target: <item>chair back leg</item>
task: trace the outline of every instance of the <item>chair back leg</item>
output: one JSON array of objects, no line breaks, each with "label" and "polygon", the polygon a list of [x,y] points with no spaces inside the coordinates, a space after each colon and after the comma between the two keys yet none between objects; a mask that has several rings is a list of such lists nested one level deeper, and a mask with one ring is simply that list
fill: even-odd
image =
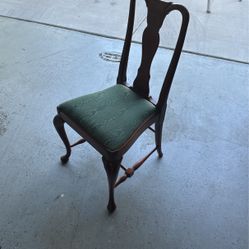
[{"label": "chair back leg", "polygon": [[67,163],[71,154],[71,149],[69,141],[65,131],[64,125],[65,121],[58,115],[57,114],[54,118],[53,123],[55,127],[55,128],[63,142],[66,148],[66,154],[64,155],[60,158],[62,163],[63,164]]},{"label": "chair back leg", "polygon": [[117,179],[122,159],[122,158],[119,159],[114,161],[110,161],[102,157],[103,162],[105,170],[107,175],[109,187],[109,199],[107,207],[108,210],[111,214],[116,208],[116,206],[114,198],[114,191],[115,183]]},{"label": "chair back leg", "polygon": [[155,125],[155,137],[156,147],[158,154],[159,158],[161,158],[163,156],[161,143],[162,139],[162,134],[163,122],[164,121],[160,120],[156,122]]}]

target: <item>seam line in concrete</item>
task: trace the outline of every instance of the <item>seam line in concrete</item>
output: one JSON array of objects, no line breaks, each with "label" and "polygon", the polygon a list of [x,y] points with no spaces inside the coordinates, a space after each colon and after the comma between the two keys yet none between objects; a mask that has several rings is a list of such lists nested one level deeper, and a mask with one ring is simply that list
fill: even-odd
[{"label": "seam line in concrete", "polygon": [[[0,17],[5,18],[21,21],[26,22],[43,25],[45,26],[57,28],[81,33],[86,34],[107,38],[111,39],[124,41],[124,38],[117,37],[108,35],[100,34],[94,32],[86,31],[74,28],[72,28],[60,25],[43,22],[32,20],[27,19],[23,18],[15,17],[3,15],[0,14]],[[224,57],[212,55],[207,54],[183,49],[182,51],[185,53],[206,57],[222,60],[239,63],[249,65],[249,62],[245,61],[238,60]],[[159,46],[159,48],[162,48],[170,50],[175,50],[171,47],[163,46]],[[132,42],[137,44],[141,44],[141,42],[137,41],[132,41]]]},{"label": "seam line in concrete", "polygon": [[134,29],[132,35],[134,35],[143,23],[146,19],[146,16],[145,16],[140,23],[139,23],[135,29],[135,31]]}]

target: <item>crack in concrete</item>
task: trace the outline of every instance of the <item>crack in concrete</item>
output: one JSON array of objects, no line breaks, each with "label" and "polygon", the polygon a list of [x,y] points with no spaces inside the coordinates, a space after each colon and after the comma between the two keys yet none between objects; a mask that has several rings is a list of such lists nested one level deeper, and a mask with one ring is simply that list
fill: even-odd
[{"label": "crack in concrete", "polygon": [[138,24],[136,28],[135,27],[132,34],[133,36],[145,21],[147,18],[145,15],[144,17],[140,23]]},{"label": "crack in concrete", "polygon": [[70,241],[70,249],[74,248],[73,247],[73,243],[76,237],[78,230],[79,226],[79,222],[80,212],[75,206],[73,202],[70,204],[72,205],[72,209],[75,211],[76,215],[76,222],[73,227],[72,232],[71,238]]}]

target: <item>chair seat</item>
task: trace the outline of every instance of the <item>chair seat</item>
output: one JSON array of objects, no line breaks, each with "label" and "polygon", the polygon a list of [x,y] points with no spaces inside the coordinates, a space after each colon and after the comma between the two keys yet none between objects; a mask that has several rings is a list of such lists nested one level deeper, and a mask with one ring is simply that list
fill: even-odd
[{"label": "chair seat", "polygon": [[100,144],[104,146],[107,150],[112,151],[118,150],[144,122],[156,115],[156,107],[151,103],[145,99],[139,96],[126,86],[119,84],[98,92],[80,97],[74,99],[63,103],[57,107],[59,113],[62,112],[85,131],[95,140]]}]

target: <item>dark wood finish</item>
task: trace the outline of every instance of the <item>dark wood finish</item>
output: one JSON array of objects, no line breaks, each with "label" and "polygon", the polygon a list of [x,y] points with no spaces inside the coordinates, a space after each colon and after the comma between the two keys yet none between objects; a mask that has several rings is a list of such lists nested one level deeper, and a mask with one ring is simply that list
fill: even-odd
[{"label": "dark wood finish", "polygon": [[[110,151],[102,144],[98,142],[82,127],[69,118],[65,113],[59,112],[54,119],[54,124],[57,131],[64,143],[66,148],[66,154],[61,159],[62,163],[66,163],[71,155],[71,147],[86,141],[92,145],[102,156],[103,163],[106,171],[109,185],[109,200],[107,208],[112,213],[116,207],[114,197],[114,188],[133,174],[135,170],[139,168],[152,153],[157,150],[158,156],[163,157],[161,142],[162,140],[162,130],[167,104],[167,99],[183,46],[189,20],[189,14],[186,8],[181,5],[168,2],[163,2],[159,0],[145,0],[148,9],[147,20],[147,26],[144,31],[142,41],[142,54],[141,63],[136,77],[130,89],[142,97],[146,99],[156,106],[157,112],[144,121],[133,133],[130,138],[115,151]],[[175,49],[168,68],[157,103],[153,103],[152,99],[149,95],[149,85],[151,64],[159,45],[160,40],[159,31],[167,15],[173,11],[177,11],[181,13],[182,18],[182,22],[179,35],[177,40]],[[155,132],[155,138],[156,148],[131,168],[127,169],[121,165],[123,156],[137,139],[147,128]],[[119,68],[117,80],[117,84],[127,85],[127,79],[126,75],[134,23],[136,0],[130,0],[130,5],[127,29],[126,35]],[[69,142],[64,129],[65,122],[77,132],[83,139],[70,146]],[[125,175],[116,182],[120,167],[125,170]],[[155,129],[149,127],[155,123]]]},{"label": "dark wood finish", "polygon": [[64,155],[60,158],[62,163],[63,164],[67,163],[71,154],[71,149],[69,141],[65,131],[64,125],[65,121],[63,119],[60,115],[56,115],[54,118],[53,122],[56,129],[59,135],[64,143],[64,144],[66,148],[66,154]]},{"label": "dark wood finish", "polygon": [[107,207],[108,210],[111,214],[116,208],[116,206],[114,198],[114,186],[117,179],[120,166],[122,159],[122,158],[119,159],[114,161],[110,161],[102,157],[103,163],[107,174],[109,189],[109,199]]},{"label": "dark wood finish", "polygon": [[128,19],[127,30],[124,44],[121,58],[117,80],[117,84],[126,84],[127,77],[126,74],[128,61],[131,42],[133,31],[134,24],[135,12],[136,0],[130,0],[130,6]]},{"label": "dark wood finish", "polygon": [[168,8],[173,4],[159,1],[155,1],[147,0],[146,2],[148,10],[147,19],[147,26],[143,32],[142,45],[142,57],[141,64],[138,70],[138,73],[133,84],[133,88],[136,93],[145,98],[149,98],[149,90],[150,70],[153,58],[158,48],[160,39],[159,35],[159,31],[161,27],[167,13],[168,13]]},{"label": "dark wood finish", "polygon": [[155,129],[154,129],[150,127],[147,128],[153,132],[155,132]]},{"label": "dark wood finish", "polygon": [[123,169],[125,170],[125,175],[119,178],[119,180],[115,183],[115,187],[116,187],[126,180],[129,177],[133,176],[134,172],[151,156],[157,149],[158,148],[155,148],[143,158],[136,163],[130,168],[126,169],[125,168],[123,165],[122,168]]},{"label": "dark wood finish", "polygon": [[82,143],[86,142],[86,140],[82,138],[83,139],[81,139],[73,144],[69,146],[71,147],[71,148],[76,146],[80,144],[84,144]]}]

